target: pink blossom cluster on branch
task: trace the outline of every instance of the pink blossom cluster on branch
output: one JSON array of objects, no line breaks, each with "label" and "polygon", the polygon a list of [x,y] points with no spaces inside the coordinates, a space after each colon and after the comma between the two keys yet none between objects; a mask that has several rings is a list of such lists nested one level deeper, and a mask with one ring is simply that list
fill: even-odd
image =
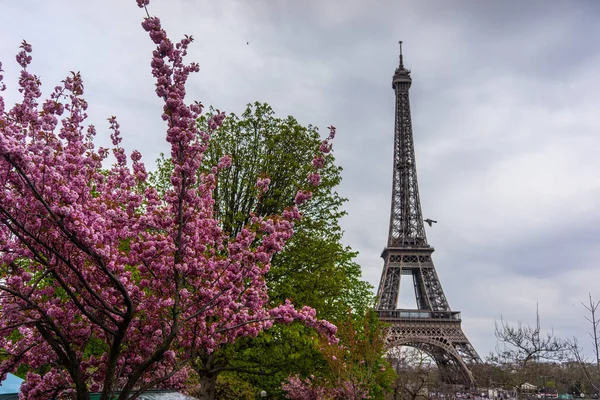
[{"label": "pink blossom cluster on branch", "polygon": [[302,379],[297,374],[289,377],[282,385],[282,389],[286,394],[286,398],[293,400],[322,400],[329,399],[329,390],[326,388],[314,382],[314,376]]},{"label": "pink blossom cluster on branch", "polygon": [[[80,73],[73,73],[51,92],[49,99],[41,100],[40,79],[28,71],[32,48],[24,41],[16,58],[22,69],[18,85],[23,99],[8,110],[0,96],[0,302],[0,345],[7,356],[0,365],[0,379],[24,365],[29,371],[22,389],[23,398],[44,400],[69,395],[88,400],[90,391],[102,391],[102,400],[110,399],[112,391],[120,390],[119,399],[125,399],[153,386],[181,384],[186,377],[185,365],[200,350],[210,352],[243,336],[254,336],[277,320],[284,322],[300,320],[336,341],[334,325],[316,318],[316,311],[307,307],[297,310],[288,302],[269,310],[265,278],[272,258],[292,236],[294,223],[301,215],[295,206],[272,218],[255,218],[231,240],[213,216],[213,191],[219,170],[230,167],[232,158],[225,156],[211,172],[198,177],[197,172],[212,132],[220,126],[226,114],[218,112],[210,119],[208,132],[197,132],[196,121],[202,111],[202,104],[185,102],[188,75],[199,70],[198,63],[183,64],[192,36],[175,43],[169,40],[157,17],[147,17],[141,25],[156,45],[151,62],[157,96],[163,100],[162,119],[166,122],[172,162],[171,188],[163,195],[147,184],[147,171],[137,150],[128,155],[120,145],[122,138],[116,117],[109,118],[112,149],[94,146],[95,126],[85,126],[87,103],[83,98],[84,88]],[[333,127],[313,163],[314,171],[308,179],[312,185],[319,185],[318,170],[323,167],[323,154],[330,152]],[[298,205],[310,199],[310,192],[300,190],[295,199]],[[262,192],[268,190],[269,180],[263,176],[256,184]],[[103,165],[111,154],[116,162],[107,170]],[[150,0],[136,0],[145,9]],[[0,76],[0,91],[6,89]]]},{"label": "pink blossom cluster on branch", "polygon": [[282,385],[282,389],[285,393],[286,398],[293,400],[362,400],[371,398],[369,392],[364,388],[356,385],[349,381],[337,382],[335,386],[326,381],[320,381],[313,376],[302,379],[297,374],[289,377]]}]

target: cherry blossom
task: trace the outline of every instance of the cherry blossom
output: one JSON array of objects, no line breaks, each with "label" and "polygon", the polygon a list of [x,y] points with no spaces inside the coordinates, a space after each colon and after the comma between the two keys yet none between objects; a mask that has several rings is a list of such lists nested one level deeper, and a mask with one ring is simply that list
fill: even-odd
[{"label": "cherry blossom", "polygon": [[[22,390],[23,398],[45,400],[66,395],[88,400],[90,391],[102,391],[101,400],[108,400],[116,390],[120,400],[133,397],[152,386],[178,387],[186,378],[186,365],[198,349],[210,352],[243,336],[254,336],[274,323],[299,320],[335,341],[335,325],[316,318],[316,311],[307,307],[297,310],[289,301],[269,310],[265,278],[273,255],[280,251],[293,234],[294,223],[301,217],[296,206],[269,218],[251,217],[251,223],[231,240],[213,215],[213,190],[220,171],[231,166],[231,158],[224,157],[210,173],[198,174],[211,133],[221,125],[226,115],[218,111],[210,120],[208,132],[198,132],[196,122],[204,107],[198,102],[186,103],[186,83],[191,73],[200,71],[198,64],[182,62],[193,39],[188,35],[178,42],[170,41],[158,17],[147,16],[141,25],[156,46],[149,66],[156,81],[156,94],[163,102],[161,115],[166,125],[166,138],[174,167],[170,180],[172,187],[163,194],[148,185],[146,168],[139,151],[128,152],[120,146],[122,136],[116,116],[108,119],[112,148],[95,147],[96,127],[85,125],[87,106],[81,74],[73,73],[55,87],[47,100],[41,100],[40,78],[30,72],[32,46],[24,41],[15,59],[22,68],[18,83],[22,99],[9,110],[0,96],[0,303],[0,345],[6,355],[0,366],[0,380],[23,364],[29,369]],[[332,127],[313,163],[316,176],[324,153],[329,152],[336,129]],[[301,188],[296,197],[297,205],[309,200],[312,193]],[[268,190],[269,179],[264,177],[256,183],[260,190]],[[146,9],[150,0],[136,0],[139,7]],[[6,89],[0,74],[0,91]],[[111,155],[115,161],[106,169]],[[315,176],[309,182],[319,184]]]}]

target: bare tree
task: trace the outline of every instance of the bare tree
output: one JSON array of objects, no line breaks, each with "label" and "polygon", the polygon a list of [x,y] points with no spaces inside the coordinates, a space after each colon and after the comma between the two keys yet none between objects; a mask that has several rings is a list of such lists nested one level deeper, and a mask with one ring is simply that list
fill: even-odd
[{"label": "bare tree", "polygon": [[516,326],[511,325],[501,318],[500,323],[495,322],[495,335],[498,341],[495,352],[489,356],[488,360],[499,365],[504,374],[504,381],[506,385],[516,389],[518,398],[521,394],[523,384],[536,380],[544,366],[551,362],[564,361],[569,353],[570,346],[568,342],[555,336],[553,330],[543,333],[540,324],[539,310],[536,308],[536,322],[535,326],[524,325],[519,321]]},{"label": "bare tree", "polygon": [[600,301],[594,301],[589,292],[589,304],[581,303],[588,313],[584,318],[590,323],[592,331],[589,334],[592,340],[592,350],[595,359],[594,362],[589,362],[585,356],[583,351],[583,347],[579,346],[578,340],[574,337],[569,343],[570,349],[573,356],[584,374],[587,381],[591,386],[596,394],[600,392],[600,334],[599,330],[600,326],[600,317],[596,314],[600,305]]},{"label": "bare tree", "polygon": [[397,375],[396,379],[393,386],[393,400],[408,400],[427,399],[429,396],[428,391],[430,384],[436,380],[436,366],[432,359],[425,353],[415,348],[409,347],[393,348],[388,354],[388,359],[393,366]]}]

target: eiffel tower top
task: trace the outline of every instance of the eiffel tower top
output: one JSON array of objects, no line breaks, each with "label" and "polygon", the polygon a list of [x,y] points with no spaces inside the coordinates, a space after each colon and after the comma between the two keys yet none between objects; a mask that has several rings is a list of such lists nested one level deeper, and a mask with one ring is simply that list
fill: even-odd
[{"label": "eiffel tower top", "polygon": [[393,77],[393,81],[392,85],[393,89],[397,83],[402,83],[407,84],[406,91],[410,87],[412,80],[410,76],[411,71],[405,68],[403,62],[402,45],[402,41],[399,41],[400,50],[399,59],[399,67],[397,68]]},{"label": "eiffel tower top", "polygon": [[416,168],[409,97],[409,91],[412,81],[409,70],[404,67],[402,51],[402,42],[399,42],[400,48],[399,65],[393,76],[392,85],[396,96],[395,114],[394,153],[393,180],[390,226],[387,248],[430,248],[426,238],[419,196]]}]

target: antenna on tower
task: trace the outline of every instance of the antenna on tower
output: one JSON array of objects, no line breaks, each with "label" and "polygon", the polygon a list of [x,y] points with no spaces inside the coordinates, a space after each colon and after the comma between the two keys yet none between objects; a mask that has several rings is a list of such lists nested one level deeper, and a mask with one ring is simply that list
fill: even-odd
[{"label": "antenna on tower", "polygon": [[402,46],[402,41],[399,41],[400,54],[399,55],[399,61],[400,67],[403,67],[403,63]]}]

